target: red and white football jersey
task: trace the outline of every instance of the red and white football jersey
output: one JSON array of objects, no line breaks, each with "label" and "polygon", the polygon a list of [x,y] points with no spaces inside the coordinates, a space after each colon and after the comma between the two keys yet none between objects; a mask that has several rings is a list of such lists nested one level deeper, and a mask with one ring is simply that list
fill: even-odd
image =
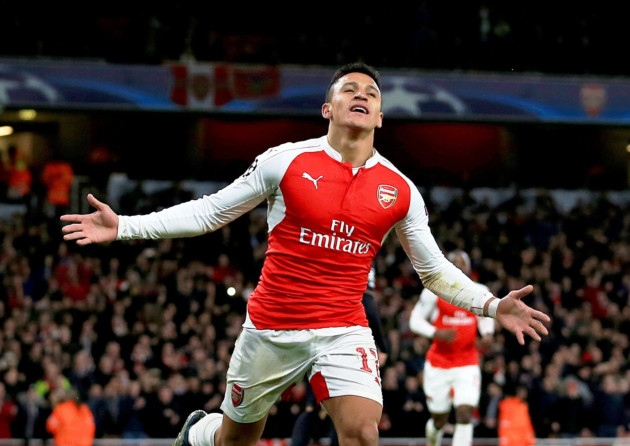
[{"label": "red and white football jersey", "polygon": [[[452,368],[479,364],[479,352],[477,346],[477,334],[488,335],[493,333],[495,321],[491,318],[478,316],[469,311],[456,306],[438,297],[431,290],[424,289],[421,293],[418,301],[412,310],[409,323],[410,329],[416,333],[433,339],[430,347],[426,354],[426,359],[436,368]],[[456,333],[455,339],[451,342],[433,338],[435,331],[442,329],[453,329]],[[480,287],[487,290],[486,286],[479,284]]]},{"label": "red and white football jersey", "polygon": [[248,320],[258,329],[300,329],[368,325],[362,303],[372,262],[388,234],[394,229],[423,283],[448,299],[457,299],[456,304],[479,312],[490,295],[482,294],[471,280],[445,258],[432,235],[428,225],[428,214],[423,198],[415,185],[376,150],[363,167],[354,169],[350,164],[342,162],[341,155],[328,144],[326,136],[274,147],[259,155],[243,175],[218,192],[147,215],[119,217],[118,239],[184,237],[197,235],[216,230],[267,200],[268,248],[259,283],[248,299]]}]

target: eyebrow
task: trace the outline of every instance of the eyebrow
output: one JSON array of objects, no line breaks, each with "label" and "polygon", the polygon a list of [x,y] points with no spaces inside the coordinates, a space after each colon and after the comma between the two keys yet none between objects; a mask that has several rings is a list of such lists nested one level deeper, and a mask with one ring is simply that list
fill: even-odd
[{"label": "eyebrow", "polygon": [[[358,89],[359,83],[355,81],[347,81],[341,85],[341,88],[343,88],[350,85]],[[380,95],[380,90],[374,85],[373,84],[369,84],[366,88],[368,90],[373,90],[379,93]]]}]

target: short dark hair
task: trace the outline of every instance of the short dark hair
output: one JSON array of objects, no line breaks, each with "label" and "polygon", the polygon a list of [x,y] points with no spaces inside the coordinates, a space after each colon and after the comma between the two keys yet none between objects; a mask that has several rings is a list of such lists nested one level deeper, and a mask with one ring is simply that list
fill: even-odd
[{"label": "short dark hair", "polygon": [[332,90],[335,83],[342,77],[350,73],[361,73],[370,76],[374,81],[380,90],[380,74],[375,68],[363,62],[353,62],[344,65],[337,69],[333,75],[326,91],[325,102],[329,102],[332,96]]}]

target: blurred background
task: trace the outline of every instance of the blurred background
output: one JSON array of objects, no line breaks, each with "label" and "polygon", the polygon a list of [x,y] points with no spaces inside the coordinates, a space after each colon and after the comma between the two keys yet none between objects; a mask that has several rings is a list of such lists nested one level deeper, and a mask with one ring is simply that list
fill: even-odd
[{"label": "blurred background", "polygon": [[[249,294],[257,280],[266,246],[265,208],[257,209],[216,233],[191,240],[138,241],[83,248],[65,244],[60,237],[58,215],[68,212],[89,212],[84,196],[91,191],[121,213],[147,212],[213,192],[241,174],[258,154],[273,145],[323,135],[327,125],[319,113],[328,81],[337,65],[360,59],[378,68],[383,76],[384,127],[377,131],[376,147],[416,183],[426,198],[434,233],[444,249],[463,248],[471,255],[475,277],[500,295],[527,282],[536,286],[527,303],[553,315],[551,335],[541,343],[518,344],[498,329],[492,349],[482,350],[483,397],[475,422],[476,444],[497,444],[498,401],[525,384],[530,411],[540,444],[608,444],[626,441],[630,431],[630,226],[629,211],[630,61],[624,54],[629,42],[623,6],[613,2],[428,1],[370,6],[311,5],[300,10],[266,4],[199,4],[195,2],[109,2],[85,13],[80,6],[37,1],[3,2],[0,17],[0,319],[0,445],[49,439],[42,422],[51,408],[50,394],[56,387],[73,387],[95,413],[99,444],[170,443],[191,409],[217,410],[223,395],[223,379]],[[410,332],[406,321],[422,287],[395,237],[387,241],[377,259],[376,299],[392,350],[382,370],[385,402],[381,431],[384,442],[422,443],[427,412],[421,386],[423,361],[429,341]],[[297,388],[292,398],[273,409],[264,437],[283,442],[304,404],[304,389]]]}]

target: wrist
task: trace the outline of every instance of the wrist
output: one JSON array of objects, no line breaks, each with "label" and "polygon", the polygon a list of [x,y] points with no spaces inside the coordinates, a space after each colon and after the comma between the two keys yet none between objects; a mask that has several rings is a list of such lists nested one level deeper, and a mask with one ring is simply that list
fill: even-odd
[{"label": "wrist", "polygon": [[494,296],[493,296],[485,302],[482,313],[483,316],[486,317],[496,318],[499,302],[500,304],[500,299]]}]

